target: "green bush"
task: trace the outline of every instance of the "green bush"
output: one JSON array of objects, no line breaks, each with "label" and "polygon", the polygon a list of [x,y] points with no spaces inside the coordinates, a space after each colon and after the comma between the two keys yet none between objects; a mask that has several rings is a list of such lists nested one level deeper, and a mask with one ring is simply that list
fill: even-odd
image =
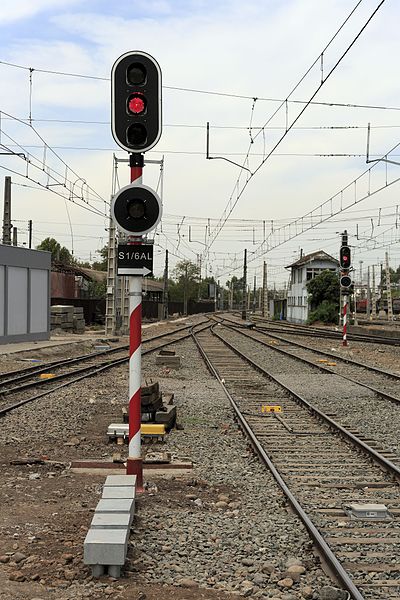
[{"label": "green bush", "polygon": [[338,319],[338,307],[336,303],[324,300],[316,309],[309,313],[308,324],[311,324],[317,321],[325,323],[337,323]]}]

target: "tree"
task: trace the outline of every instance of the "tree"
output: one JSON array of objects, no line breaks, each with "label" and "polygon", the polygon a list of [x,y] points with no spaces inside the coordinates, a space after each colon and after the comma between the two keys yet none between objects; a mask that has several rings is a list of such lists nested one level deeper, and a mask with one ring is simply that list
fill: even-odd
[{"label": "tree", "polygon": [[200,268],[189,260],[182,260],[176,264],[176,266],[172,273],[175,280],[175,284],[169,286],[169,296],[172,301],[183,301],[186,294],[187,301],[196,300],[198,295],[198,288],[200,276]]},{"label": "tree", "polygon": [[309,296],[309,302],[310,310],[308,322],[312,323],[316,321],[329,322],[336,323],[339,310],[340,287],[338,273],[327,270],[325,270],[316,277],[307,283],[307,289]]},{"label": "tree", "polygon": [[73,257],[69,251],[65,246],[61,247],[60,243],[54,238],[47,237],[37,247],[38,250],[42,250],[51,252],[52,256],[52,262],[59,262],[65,265],[74,263]]},{"label": "tree", "polygon": [[102,249],[97,252],[100,256],[102,260],[98,261],[94,261],[92,264],[92,267],[94,270],[107,271],[108,253],[108,245],[105,245]]},{"label": "tree", "polygon": [[243,277],[239,278],[233,276],[231,280],[226,282],[226,286],[230,294],[233,286],[233,306],[238,308],[241,306],[243,298]]}]

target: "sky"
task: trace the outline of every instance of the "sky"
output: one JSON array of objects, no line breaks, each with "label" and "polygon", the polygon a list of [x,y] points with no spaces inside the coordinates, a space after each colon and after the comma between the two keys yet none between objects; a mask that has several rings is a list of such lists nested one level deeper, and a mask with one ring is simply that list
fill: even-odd
[{"label": "sky", "polygon": [[[27,222],[33,220],[33,245],[53,236],[80,260],[96,260],[98,251],[107,243],[109,204],[112,192],[130,182],[127,153],[118,147],[111,135],[110,74],[114,61],[125,52],[139,50],[152,54],[161,65],[163,80],[163,130],[160,142],[145,155],[145,160],[163,161],[162,176],[158,162],[146,164],[142,182],[162,192],[163,218],[153,237],[155,242],[155,274],[161,276],[167,248],[172,269],[178,260],[201,261],[203,276],[210,274],[224,283],[234,275],[240,276],[244,249],[248,251],[250,281],[261,281],[263,261],[267,261],[270,284],[280,287],[289,279],[286,267],[303,254],[322,249],[337,258],[341,231],[348,230],[357,279],[368,266],[382,264],[387,250],[393,268],[400,266],[399,180],[400,176],[400,110],[398,66],[400,4],[386,0],[370,20],[381,0],[224,0],[139,0],[114,3],[98,0],[3,0],[0,16],[0,188],[6,175],[12,176],[12,219],[21,245],[27,242]],[[367,127],[371,123],[369,154],[372,161],[386,157],[388,161],[366,163]],[[206,122],[210,122],[210,155],[214,160],[206,160]]]}]

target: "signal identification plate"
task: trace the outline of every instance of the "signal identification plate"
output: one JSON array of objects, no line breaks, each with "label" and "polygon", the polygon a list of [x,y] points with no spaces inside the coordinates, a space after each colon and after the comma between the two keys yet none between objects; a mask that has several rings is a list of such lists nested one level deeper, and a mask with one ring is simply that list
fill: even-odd
[{"label": "signal identification plate", "polygon": [[153,273],[153,245],[147,244],[130,245],[126,244],[118,244],[117,261],[117,275],[128,275],[145,276]]}]

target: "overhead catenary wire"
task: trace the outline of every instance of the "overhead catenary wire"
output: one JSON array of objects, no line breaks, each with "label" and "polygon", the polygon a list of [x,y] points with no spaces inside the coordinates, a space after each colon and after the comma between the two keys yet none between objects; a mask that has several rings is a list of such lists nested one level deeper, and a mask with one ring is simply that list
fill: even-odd
[{"label": "overhead catenary wire", "polygon": [[[219,223],[209,237],[208,246],[204,253],[205,257],[207,251],[215,241],[224,225],[226,220],[233,211],[247,187],[249,183],[269,159],[305,111],[315,97],[334,72],[361,35],[386,0],[381,0],[377,6],[356,35],[325,76],[322,76],[320,82],[306,104],[288,126],[282,135],[265,156],[255,170],[246,175],[244,183],[240,186],[240,179],[242,170],[236,180],[233,190],[222,214]],[[301,83],[319,61],[358,7],[362,0],[359,1],[349,14],[322,51],[288,94],[287,99],[294,93]],[[254,137],[248,148],[247,154],[242,164],[242,169],[245,165],[251,150],[253,141],[260,135],[260,130]],[[284,101],[273,113],[267,120],[264,126],[268,125],[286,101]]]},{"label": "overhead catenary wire", "polygon": [[[179,86],[163,85],[163,89],[191,93],[217,96],[235,99],[252,100],[256,96],[258,101],[279,103],[286,102],[293,104],[309,104],[319,106],[333,107],[354,108],[395,111],[400,111],[400,106],[375,105],[356,103],[350,103],[330,101],[312,101],[297,99],[284,99],[280,98],[259,96],[258,94],[241,94],[230,92],[224,92],[216,90],[208,90]],[[3,60],[0,60],[0,65],[8,66],[13,68],[40,73],[58,76],[72,77],[100,81],[109,82],[111,77],[90,75],[65,71],[60,71],[22,65]]]}]

